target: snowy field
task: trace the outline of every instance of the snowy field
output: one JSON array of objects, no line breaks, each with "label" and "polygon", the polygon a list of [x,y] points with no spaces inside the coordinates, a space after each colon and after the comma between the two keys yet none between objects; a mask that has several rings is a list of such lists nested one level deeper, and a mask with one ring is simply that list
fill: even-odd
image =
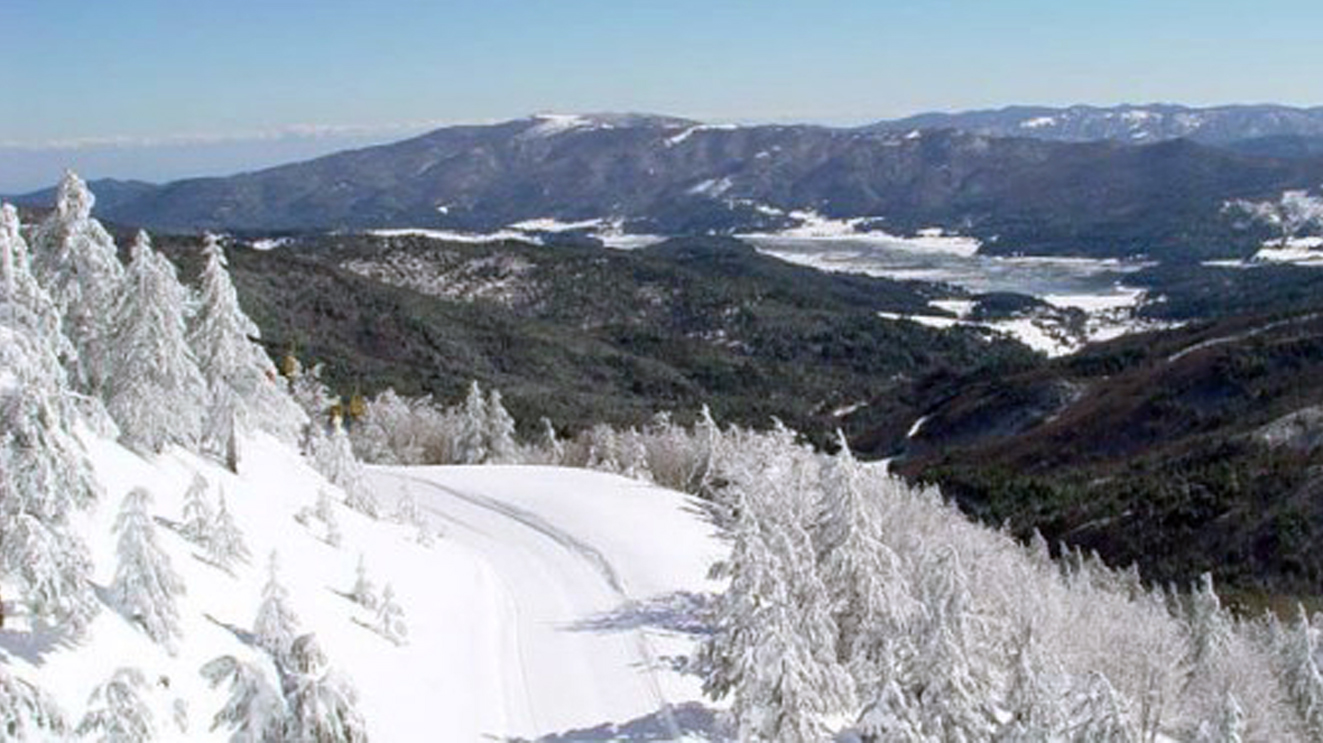
[{"label": "snowy field", "polygon": [[[84,639],[73,642],[56,635],[29,635],[24,618],[11,616],[0,636],[0,651],[11,673],[44,686],[76,720],[93,689],[121,666],[135,666],[144,671],[159,740],[229,740],[228,730],[209,731],[212,716],[225,702],[224,690],[211,690],[198,669],[221,654],[262,662],[249,634],[266,577],[267,555],[279,551],[279,575],[304,632],[315,632],[331,664],[353,682],[374,741],[605,740],[613,724],[667,738],[712,721],[691,703],[701,699],[698,678],[675,671],[675,660],[692,652],[696,638],[689,632],[697,594],[720,588],[706,580],[707,569],[723,550],[686,496],[615,476],[583,470],[537,467],[377,468],[368,479],[388,515],[407,488],[437,536],[429,547],[418,543],[416,529],[335,506],[341,544],[333,547],[315,519],[305,528],[294,517],[324,490],[339,493],[292,451],[265,436],[243,442],[239,476],[177,448],[149,461],[113,443],[85,435],[98,480],[107,490],[78,529],[90,537],[97,586],[109,586],[117,559],[111,526],[125,492],[141,484],[152,490],[158,540],[188,588],[179,601],[183,637],[174,656],[107,607],[98,614]],[[176,531],[186,489],[196,472],[208,479],[213,503],[221,490],[253,556],[231,574],[209,562]],[[390,582],[409,629],[406,641],[398,646],[375,630],[375,616],[349,598],[360,554],[378,591]]]},{"label": "snowy field", "polygon": [[[1013,292],[1037,297],[1057,308],[1079,308],[1088,314],[1083,337],[1060,332],[1054,325],[1035,318],[1018,318],[978,324],[1012,336],[1034,349],[1055,357],[1078,350],[1084,342],[1104,340],[1153,327],[1134,318],[1133,311],[1145,298],[1144,291],[1124,284],[1125,275],[1141,269],[1144,264],[1107,259],[984,256],[961,248],[961,238],[929,234],[913,238],[872,237],[867,239],[851,238],[843,234],[831,237],[747,236],[760,251],[786,261],[827,271],[848,272],[900,280],[918,280],[952,284],[974,293]],[[905,315],[881,313],[887,319],[905,319],[938,328],[976,324],[965,319],[973,306],[968,300],[947,299],[930,302],[935,309],[956,314],[956,318],[941,313]]]}]

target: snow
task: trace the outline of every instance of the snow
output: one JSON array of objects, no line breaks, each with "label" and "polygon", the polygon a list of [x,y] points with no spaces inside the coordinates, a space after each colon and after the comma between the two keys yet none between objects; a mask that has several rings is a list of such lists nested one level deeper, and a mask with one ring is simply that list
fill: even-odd
[{"label": "snow", "polygon": [[1253,261],[1268,263],[1290,263],[1298,265],[1323,267],[1323,236],[1296,236],[1283,241],[1279,240],[1265,243],[1253,257]]},{"label": "snow", "polygon": [[921,430],[930,417],[926,415],[917,419],[911,426],[907,432],[906,437],[908,439],[913,439]]},{"label": "snow", "polygon": [[538,123],[522,133],[520,137],[543,138],[550,137],[578,129],[596,129],[610,126],[589,117],[579,115],[547,113],[534,116],[532,120]]},{"label": "snow", "polygon": [[708,179],[703,181],[688,189],[687,193],[695,195],[702,195],[712,197],[719,196],[729,190],[733,184],[729,177],[725,177],[718,179]]},{"label": "snow", "polygon": [[671,147],[681,144],[697,133],[708,131],[735,130],[739,128],[736,124],[701,124],[687,128],[665,140],[666,146]]},{"label": "snow", "polygon": [[1147,295],[1144,289],[1117,285],[1111,293],[1073,294],[1045,294],[1040,298],[1044,301],[1058,308],[1077,308],[1090,313],[1138,307]]},{"label": "snow", "polygon": [[1020,122],[1019,127],[1027,129],[1037,129],[1055,126],[1057,122],[1055,118],[1051,116],[1042,116],[1028,119]]},{"label": "snow", "polygon": [[571,222],[564,222],[552,217],[541,217],[521,221],[507,225],[507,229],[522,232],[539,232],[558,233],[571,231],[588,230],[603,226],[607,220],[600,218],[582,220]]},{"label": "snow", "polygon": [[[724,551],[688,497],[613,475],[547,467],[371,469],[368,480],[389,513],[406,484],[432,527],[445,531],[431,548],[418,545],[411,527],[375,520],[337,506],[343,541],[337,550],[294,520],[295,512],[316,502],[319,490],[334,490],[294,452],[264,436],[242,440],[238,476],[178,448],[147,460],[111,442],[83,433],[90,459],[106,493],[74,525],[89,538],[98,586],[109,586],[117,562],[111,524],[125,494],[139,484],[152,490],[158,542],[188,586],[179,603],[183,636],[173,656],[111,609],[103,608],[79,642],[23,632],[24,619],[11,616],[0,636],[0,654],[10,672],[47,688],[76,722],[93,688],[120,666],[139,666],[149,681],[147,696],[162,740],[228,740],[228,731],[206,732],[225,695],[209,688],[197,669],[220,654],[256,661],[261,655],[242,641],[256,614],[269,552],[279,550],[280,580],[305,632],[315,632],[332,666],[354,681],[373,740],[464,741],[536,737],[650,717],[666,730],[666,708],[701,699],[698,679],[677,673],[667,660],[691,652],[693,636],[655,627],[692,611],[690,594],[715,590],[705,571]],[[211,564],[173,528],[195,472],[209,479],[213,504],[221,486],[254,558],[230,575]],[[374,615],[348,599],[360,552],[376,585],[392,584],[409,628],[407,644],[397,646],[371,629]],[[171,723],[176,698],[187,704],[190,729],[181,733]]]},{"label": "snow", "polygon": [[413,236],[444,241],[470,243],[485,243],[506,240],[518,240],[535,244],[542,244],[541,240],[534,236],[516,230],[503,230],[487,233],[476,233],[457,231],[433,229],[407,228],[396,228],[394,229],[383,229],[369,230],[367,234],[383,237],[402,237]]},{"label": "snow", "polygon": [[286,237],[280,238],[264,238],[253,241],[251,244],[252,249],[260,251],[270,251],[288,245],[292,243],[292,238]]},{"label": "snow", "polygon": [[[981,244],[976,238],[947,234],[940,228],[925,228],[912,237],[902,237],[877,230],[861,231],[860,228],[880,221],[881,217],[859,217],[840,219],[827,217],[814,210],[793,210],[787,213],[772,207],[754,207],[766,214],[784,214],[798,221],[798,225],[772,233],[747,233],[736,236],[743,239],[756,240],[773,245],[779,240],[800,241],[804,240],[843,241],[882,244],[918,252],[931,252],[970,256],[976,254]],[[789,260],[796,259],[770,250],[763,250]],[[801,263],[813,265],[807,257]]]}]

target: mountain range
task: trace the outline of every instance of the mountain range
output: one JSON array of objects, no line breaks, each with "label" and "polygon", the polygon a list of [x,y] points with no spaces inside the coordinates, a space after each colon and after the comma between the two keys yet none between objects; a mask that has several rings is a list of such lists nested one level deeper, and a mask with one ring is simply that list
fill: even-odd
[{"label": "mountain range", "polygon": [[[530,219],[608,225],[616,231],[670,235],[774,232],[797,226],[809,215],[847,221],[853,227],[906,235],[931,226],[979,238],[988,253],[1242,257],[1264,236],[1246,231],[1222,210],[1230,199],[1270,199],[1288,189],[1317,188],[1323,178],[1323,110],[1260,106],[1196,109],[1150,106],[1112,108],[1015,108],[953,115],[933,114],[855,128],[796,125],[710,125],[678,118],[637,114],[543,115],[491,125],[446,127],[411,139],[224,178],[197,178],[159,185],[97,182],[100,218],[159,230],[306,231],[400,227],[486,232]],[[19,198],[24,204],[49,200],[49,191]]]}]

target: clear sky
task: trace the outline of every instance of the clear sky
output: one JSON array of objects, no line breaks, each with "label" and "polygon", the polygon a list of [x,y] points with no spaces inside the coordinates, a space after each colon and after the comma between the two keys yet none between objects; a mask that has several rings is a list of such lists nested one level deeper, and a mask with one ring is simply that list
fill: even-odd
[{"label": "clear sky", "polygon": [[451,0],[3,0],[0,57],[5,103],[0,109],[0,193],[52,181],[57,157],[93,162],[92,176],[162,177],[230,171],[352,143],[388,140],[448,122],[502,120],[541,111],[647,111],[715,121],[800,121],[856,123],[926,111],[1032,104],[1179,102],[1192,105],[1268,102],[1313,106],[1323,103],[1323,3],[1318,0],[1100,0],[1095,2],[1022,0]]}]

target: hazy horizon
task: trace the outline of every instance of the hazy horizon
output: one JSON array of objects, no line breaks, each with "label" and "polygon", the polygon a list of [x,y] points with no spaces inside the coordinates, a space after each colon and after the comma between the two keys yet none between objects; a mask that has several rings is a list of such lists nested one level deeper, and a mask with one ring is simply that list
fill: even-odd
[{"label": "hazy horizon", "polygon": [[1245,0],[1126,0],[1094,5],[1017,0],[994,3],[954,0],[918,4],[853,0],[832,3],[674,0],[660,5],[587,0],[555,4],[526,1],[325,0],[320,3],[238,0],[225,4],[132,0],[102,4],[60,0],[20,0],[6,12],[6,44],[0,47],[0,67],[21,72],[6,78],[9,105],[0,108],[0,193],[47,186],[66,165],[98,177],[162,179],[231,173],[408,136],[444,123],[507,120],[542,111],[642,111],[716,122],[742,121],[850,124],[934,111],[976,110],[1014,104],[1049,105],[1173,102],[1193,106],[1266,102],[1305,107],[1318,105],[1316,39],[1323,6],[1302,0],[1283,0],[1269,11]]}]

